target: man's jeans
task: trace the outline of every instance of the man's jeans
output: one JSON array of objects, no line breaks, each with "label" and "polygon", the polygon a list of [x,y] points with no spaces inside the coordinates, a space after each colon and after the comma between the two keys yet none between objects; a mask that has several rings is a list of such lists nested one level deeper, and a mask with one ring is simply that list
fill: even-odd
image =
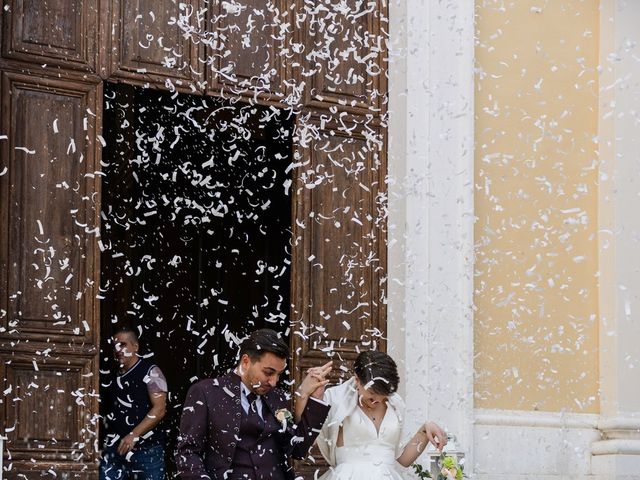
[{"label": "man's jeans", "polygon": [[148,447],[144,446],[136,447],[127,460],[126,456],[122,456],[117,453],[117,445],[105,448],[100,466],[100,480],[127,480],[131,479],[140,480],[164,480],[164,448],[160,445],[156,444]]}]

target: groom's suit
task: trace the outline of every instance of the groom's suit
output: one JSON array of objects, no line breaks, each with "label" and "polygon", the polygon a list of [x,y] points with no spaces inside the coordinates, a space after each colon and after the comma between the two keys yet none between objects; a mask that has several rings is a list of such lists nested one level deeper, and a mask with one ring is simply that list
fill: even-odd
[{"label": "groom's suit", "polygon": [[295,425],[291,419],[285,427],[274,418],[277,410],[290,408],[289,400],[283,390],[275,388],[262,396],[262,419],[256,414],[246,413],[241,404],[241,378],[233,372],[218,378],[200,381],[191,387],[184,404],[176,455],[178,470],[183,480],[217,479],[292,480],[295,476],[289,465],[289,458],[303,458],[315,440],[329,411],[329,406],[313,401],[308,402],[300,422]]}]

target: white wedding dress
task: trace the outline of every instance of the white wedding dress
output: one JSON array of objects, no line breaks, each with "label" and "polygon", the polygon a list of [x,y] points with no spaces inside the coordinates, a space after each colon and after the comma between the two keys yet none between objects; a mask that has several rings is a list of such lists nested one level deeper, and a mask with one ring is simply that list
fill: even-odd
[{"label": "white wedding dress", "polygon": [[344,446],[336,448],[336,466],[330,469],[319,480],[403,480],[397,468],[396,455],[396,448],[400,440],[401,428],[397,417],[390,407],[388,408],[380,426],[380,431],[376,432],[375,425],[364,413],[360,408],[356,408],[351,415],[347,416],[342,423],[343,441]]}]

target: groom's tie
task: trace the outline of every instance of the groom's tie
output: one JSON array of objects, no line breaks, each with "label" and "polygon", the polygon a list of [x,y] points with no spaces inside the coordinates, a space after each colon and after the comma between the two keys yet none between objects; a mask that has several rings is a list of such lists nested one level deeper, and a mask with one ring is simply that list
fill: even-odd
[{"label": "groom's tie", "polygon": [[259,397],[253,392],[251,392],[247,394],[247,399],[249,403],[248,415],[250,416],[254,416],[255,414],[255,419],[260,423],[258,424],[262,424],[262,419],[258,413],[257,408],[256,401]]}]

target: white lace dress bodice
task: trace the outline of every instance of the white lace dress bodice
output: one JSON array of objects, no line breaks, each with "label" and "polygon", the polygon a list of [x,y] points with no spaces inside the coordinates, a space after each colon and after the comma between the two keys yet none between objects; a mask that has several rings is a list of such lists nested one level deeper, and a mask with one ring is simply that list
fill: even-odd
[{"label": "white lace dress bodice", "polygon": [[364,413],[360,408],[356,408],[353,413],[345,418],[342,424],[343,446],[336,448],[336,466],[325,473],[320,480],[401,480],[402,478],[397,468],[396,455],[396,447],[400,441],[401,429],[397,416],[392,409],[388,408],[380,426],[379,432],[377,432],[374,424]]}]

